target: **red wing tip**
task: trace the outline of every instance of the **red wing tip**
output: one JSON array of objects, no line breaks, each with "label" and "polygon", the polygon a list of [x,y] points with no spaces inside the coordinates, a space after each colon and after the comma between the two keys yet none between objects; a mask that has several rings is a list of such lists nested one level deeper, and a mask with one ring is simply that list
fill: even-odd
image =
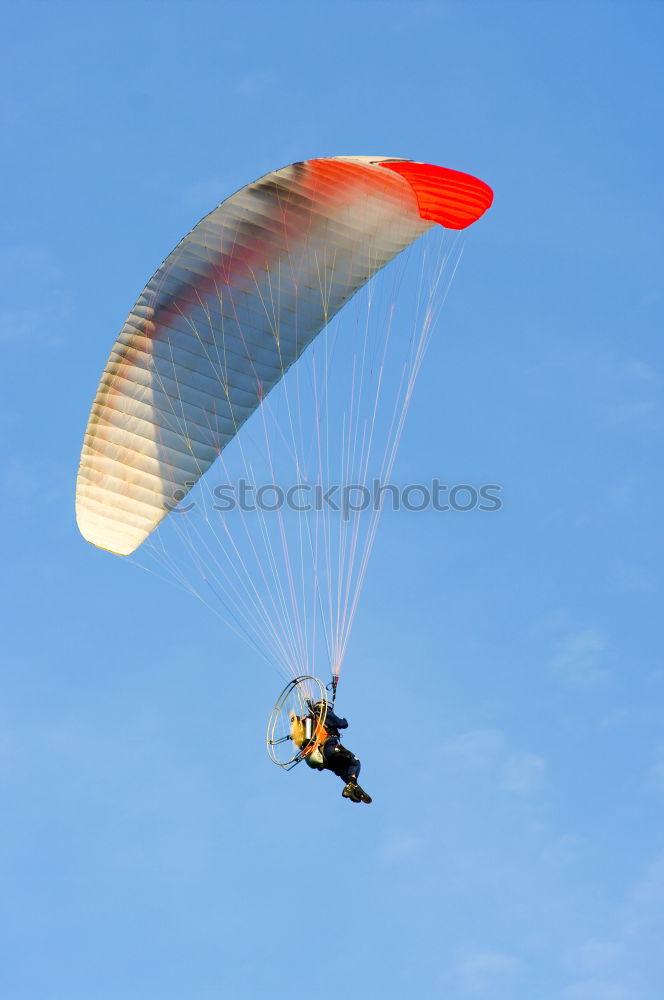
[{"label": "red wing tip", "polygon": [[416,197],[421,218],[439,223],[447,228],[459,230],[466,228],[479,219],[493,202],[493,191],[486,183],[471,175],[444,167],[404,160],[385,160],[378,165],[400,175],[409,183]]}]

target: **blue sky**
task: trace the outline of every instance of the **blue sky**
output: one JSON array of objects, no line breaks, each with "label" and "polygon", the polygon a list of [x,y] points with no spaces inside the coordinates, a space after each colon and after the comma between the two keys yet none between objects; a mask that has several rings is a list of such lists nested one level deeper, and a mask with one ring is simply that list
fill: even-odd
[{"label": "blue sky", "polygon": [[[664,987],[664,706],[661,623],[662,367],[662,8],[658,3],[201,3],[21,4],[4,13],[0,139],[5,180],[0,243],[2,372],[3,638],[0,709],[0,997],[4,1000],[97,1000],[288,997],[304,988],[312,998],[428,996],[459,1000],[658,1000]],[[73,489],[82,435],[97,378],[125,316],[154,267],[198,218],[242,184],[292,160],[341,153],[401,155],[477,173],[496,190],[495,206],[471,234],[413,403],[397,469],[400,477],[502,483],[504,506],[498,514],[393,515],[383,520],[338,697],[375,804],[356,808],[342,800],[332,775],[279,772],[266,758],[262,730],[280,680],[200,606],[122,561],[84,544],[73,521]]]}]

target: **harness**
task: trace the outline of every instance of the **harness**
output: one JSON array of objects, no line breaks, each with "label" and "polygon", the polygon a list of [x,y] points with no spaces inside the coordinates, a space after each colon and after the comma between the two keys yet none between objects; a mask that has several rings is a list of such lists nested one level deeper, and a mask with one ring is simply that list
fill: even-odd
[{"label": "harness", "polygon": [[321,770],[325,768],[323,753],[322,748],[331,735],[324,725],[317,719],[308,716],[303,720],[304,734],[305,739],[302,748],[302,759],[311,767],[315,769]]},{"label": "harness", "polygon": [[308,715],[301,717],[291,711],[291,739],[300,749],[299,759],[303,761],[313,769],[322,770],[327,768],[323,751],[325,744],[332,740],[335,744],[335,750],[339,751],[340,755],[352,759],[353,755],[340,744],[338,730],[331,728],[327,728],[318,715]]}]

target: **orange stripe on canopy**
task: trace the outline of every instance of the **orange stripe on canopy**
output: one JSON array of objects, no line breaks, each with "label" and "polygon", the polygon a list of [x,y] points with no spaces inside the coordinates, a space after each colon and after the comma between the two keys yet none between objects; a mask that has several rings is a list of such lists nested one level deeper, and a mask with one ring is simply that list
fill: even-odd
[{"label": "orange stripe on canopy", "polygon": [[471,175],[450,169],[433,165],[401,160],[379,162],[380,166],[397,173],[409,182],[416,196],[421,218],[439,223],[449,229],[464,229],[479,219],[490,206],[493,200],[493,192],[487,184]]}]

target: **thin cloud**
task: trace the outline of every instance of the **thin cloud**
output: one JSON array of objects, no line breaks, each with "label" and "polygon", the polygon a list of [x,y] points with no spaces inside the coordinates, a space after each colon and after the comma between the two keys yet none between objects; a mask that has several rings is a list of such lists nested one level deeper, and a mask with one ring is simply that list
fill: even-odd
[{"label": "thin cloud", "polygon": [[637,423],[644,423],[655,424],[652,419],[657,412],[657,406],[654,401],[646,400],[639,400],[614,404],[609,408],[605,408],[604,412],[608,425],[619,426]]},{"label": "thin cloud", "polygon": [[504,790],[518,794],[529,794],[542,785],[546,771],[546,761],[540,756],[533,754],[517,754],[509,757],[504,765],[500,786]]},{"label": "thin cloud", "polygon": [[626,373],[630,376],[648,382],[657,381],[657,374],[651,366],[644,362],[638,359],[630,359],[626,365]]},{"label": "thin cloud", "polygon": [[641,974],[634,967],[634,956],[630,954],[627,944],[624,940],[591,938],[567,952],[563,958],[563,967],[574,977],[563,991],[563,996],[569,1000],[638,1000],[647,996]]},{"label": "thin cloud", "polygon": [[237,94],[241,96],[250,97],[257,96],[267,91],[272,85],[273,76],[271,72],[267,70],[257,70],[242,77],[236,85],[235,89]]},{"label": "thin cloud", "polygon": [[420,850],[423,845],[423,839],[407,831],[401,830],[394,830],[388,832],[380,849],[380,856],[385,861],[394,861],[413,856]]},{"label": "thin cloud", "polygon": [[654,744],[651,753],[651,759],[645,770],[644,777],[644,786],[646,790],[656,794],[664,791],[664,743],[660,742]]},{"label": "thin cloud", "polygon": [[487,949],[472,949],[457,961],[451,976],[457,991],[465,995],[494,997],[502,991],[514,986],[524,972],[524,962],[516,956],[505,952]]},{"label": "thin cloud", "polygon": [[653,994],[645,992],[639,977],[635,975],[619,980],[614,978],[604,979],[595,977],[579,980],[569,985],[563,992],[564,1000],[650,1000]]},{"label": "thin cloud", "polygon": [[598,630],[590,628],[567,634],[559,641],[557,651],[550,661],[550,665],[555,676],[566,685],[577,688],[593,688],[606,680],[608,672],[602,661],[603,655],[609,647],[608,639]]},{"label": "thin cloud", "polygon": [[523,795],[532,793],[542,785],[546,771],[546,762],[544,758],[534,753],[512,751],[509,747],[504,733],[497,729],[481,729],[460,734],[446,741],[443,747],[443,753],[448,757],[454,759],[457,770],[480,771],[490,773],[493,784],[503,791]]},{"label": "thin cloud", "polygon": [[655,908],[664,910],[664,849],[656,855],[643,876],[636,885],[633,894],[634,901],[640,906],[650,909]]},{"label": "thin cloud", "polygon": [[635,956],[631,954],[625,940],[590,938],[577,947],[571,949],[563,957],[563,968],[574,977],[563,991],[563,996],[569,1000],[639,1000],[651,995],[644,992],[644,982],[636,967]]},{"label": "thin cloud", "polygon": [[664,908],[664,849],[656,855],[641,877],[629,892],[614,934],[609,938],[590,938],[567,952],[562,959],[562,966],[570,976],[570,981],[561,993],[565,1000],[650,1000],[658,994],[652,990],[653,984],[644,971],[643,950],[661,939],[661,919]]},{"label": "thin cloud", "polygon": [[497,729],[481,729],[466,732],[453,737],[445,742],[443,749],[446,755],[455,758],[464,766],[468,768],[483,768],[497,760],[505,751],[505,737],[503,732]]},{"label": "thin cloud", "polygon": [[566,953],[563,959],[563,965],[569,971],[578,975],[590,976],[603,975],[618,968],[625,958],[625,947],[622,942],[613,940],[604,940],[591,938]]}]

